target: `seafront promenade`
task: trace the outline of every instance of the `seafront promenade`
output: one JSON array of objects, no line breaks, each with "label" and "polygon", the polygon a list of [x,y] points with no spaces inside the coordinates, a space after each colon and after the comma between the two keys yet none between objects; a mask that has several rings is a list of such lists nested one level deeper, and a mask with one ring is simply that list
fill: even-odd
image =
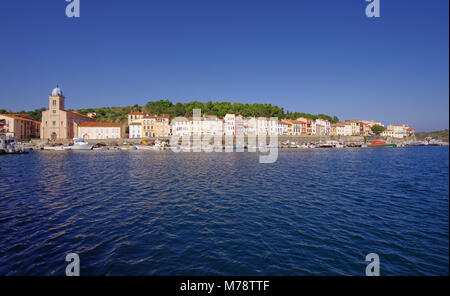
[{"label": "seafront promenade", "polygon": [[[391,143],[396,144],[404,144],[416,141],[414,136],[401,139],[391,138],[386,139],[382,137],[372,136],[374,137],[354,136],[312,136],[308,135],[296,136],[278,136],[278,141],[280,144],[287,142],[299,144],[308,143],[306,144],[315,143],[324,143],[332,141],[336,141],[342,143],[361,143],[379,140],[386,140]],[[110,144],[116,144],[120,145],[128,143],[129,144],[138,144],[144,141],[148,142],[161,141],[170,141],[171,137],[148,137],[150,138],[133,139],[129,138],[109,139],[89,139],[88,142],[95,144],[101,143]],[[38,146],[47,144],[47,141],[38,139],[31,139],[31,146]],[[69,144],[73,141],[65,139],[58,141],[63,144]],[[248,144],[248,136],[244,136],[244,140],[245,144]],[[223,145],[225,142],[225,136],[222,136]],[[271,141],[268,135],[266,138],[267,142]],[[189,141],[193,142],[193,137],[191,136]],[[258,136],[256,136],[256,140],[258,143]],[[233,141],[237,141],[235,137]],[[210,139],[209,137],[204,139]]]}]

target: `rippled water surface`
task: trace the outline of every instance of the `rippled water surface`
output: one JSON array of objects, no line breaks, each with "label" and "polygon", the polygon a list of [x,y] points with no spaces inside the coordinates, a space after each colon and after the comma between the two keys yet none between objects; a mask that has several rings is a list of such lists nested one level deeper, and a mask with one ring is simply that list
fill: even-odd
[{"label": "rippled water surface", "polygon": [[449,147],[410,147],[391,149],[323,149],[296,151],[281,151],[275,164],[259,164],[256,153],[181,153],[148,151],[110,152],[81,151],[75,152],[34,152],[27,155],[0,155],[0,275],[65,275],[65,255],[73,251],[81,257],[81,275],[365,275],[365,255],[372,252],[379,254],[381,275],[449,275]]}]

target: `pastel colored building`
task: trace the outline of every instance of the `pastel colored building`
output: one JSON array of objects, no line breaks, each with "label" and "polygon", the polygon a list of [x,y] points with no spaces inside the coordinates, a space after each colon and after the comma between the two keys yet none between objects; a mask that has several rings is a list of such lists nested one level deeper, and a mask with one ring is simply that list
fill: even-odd
[{"label": "pastel colored building", "polygon": [[[327,136],[331,135],[330,134],[331,123],[327,120],[321,119],[317,119],[315,120],[316,126],[316,135]],[[317,131],[317,126],[319,126],[319,131]]]},{"label": "pastel colored building", "polygon": [[243,117],[239,115],[235,117],[235,134],[238,135],[244,135],[245,133],[245,121]]},{"label": "pastel colored building", "polygon": [[304,122],[306,125],[306,129],[304,134],[302,131],[302,134],[307,135],[315,135],[315,127],[314,120],[310,119],[311,118],[299,117],[301,118],[297,118],[297,121]]},{"label": "pastel colored building", "polygon": [[0,122],[4,122],[0,124],[0,130],[4,130],[1,132],[8,136],[14,137],[18,140],[28,139],[35,138],[40,138],[41,126],[41,122],[34,120],[31,116],[27,115],[19,114],[0,114]]},{"label": "pastel colored building", "polygon": [[128,123],[129,127],[132,123],[142,123],[143,120],[145,116],[150,116],[151,114],[147,112],[132,112],[128,114]]}]

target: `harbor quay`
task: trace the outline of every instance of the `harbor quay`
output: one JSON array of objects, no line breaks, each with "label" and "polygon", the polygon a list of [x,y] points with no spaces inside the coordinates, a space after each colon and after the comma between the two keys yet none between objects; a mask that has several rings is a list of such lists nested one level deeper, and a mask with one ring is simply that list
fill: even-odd
[{"label": "harbor quay", "polygon": [[[280,148],[289,148],[290,145],[315,144],[324,144],[337,142],[346,145],[352,146],[353,143],[358,145],[377,140],[384,140],[379,137],[349,136],[321,136],[299,135],[297,136],[277,136],[277,141]],[[137,145],[143,142],[149,143],[156,142],[165,142],[169,143],[172,137],[168,136],[166,137],[152,137],[136,139],[136,138],[99,139],[89,139],[88,141],[93,144],[104,144],[108,146]],[[47,141],[39,139],[31,139],[29,142],[22,142],[34,149],[38,149],[47,144]],[[407,138],[391,140],[392,144],[403,145],[416,141],[416,137],[409,137]],[[270,136],[261,137],[255,136],[253,138],[256,143],[260,143],[265,137],[266,144],[270,144]],[[214,144],[217,137],[208,136],[200,137],[201,141],[209,141]],[[195,141],[194,136],[179,137],[180,141],[186,141],[192,143]],[[61,139],[60,143],[64,145],[68,145],[74,142],[70,139]],[[248,145],[249,141],[249,136],[242,136],[245,145]],[[226,145],[225,136],[219,136],[222,140],[222,145]],[[236,135],[233,138],[233,145],[236,145]]]}]

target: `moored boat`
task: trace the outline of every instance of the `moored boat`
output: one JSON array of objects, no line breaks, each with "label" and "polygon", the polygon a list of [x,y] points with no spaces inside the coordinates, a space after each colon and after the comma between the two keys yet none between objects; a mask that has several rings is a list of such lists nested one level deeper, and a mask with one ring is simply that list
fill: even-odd
[{"label": "moored boat", "polygon": [[371,144],[370,144],[366,146],[370,148],[385,147],[396,147],[396,144],[391,144],[387,143],[384,141],[372,141]]},{"label": "moored boat", "polygon": [[84,139],[78,138],[74,138],[74,145],[64,146],[64,150],[92,150],[92,149],[94,145],[88,142],[85,142]]},{"label": "moored boat", "polygon": [[43,150],[54,151],[61,151],[65,150],[63,145],[61,144],[53,144],[51,145],[47,145],[42,148]]}]

